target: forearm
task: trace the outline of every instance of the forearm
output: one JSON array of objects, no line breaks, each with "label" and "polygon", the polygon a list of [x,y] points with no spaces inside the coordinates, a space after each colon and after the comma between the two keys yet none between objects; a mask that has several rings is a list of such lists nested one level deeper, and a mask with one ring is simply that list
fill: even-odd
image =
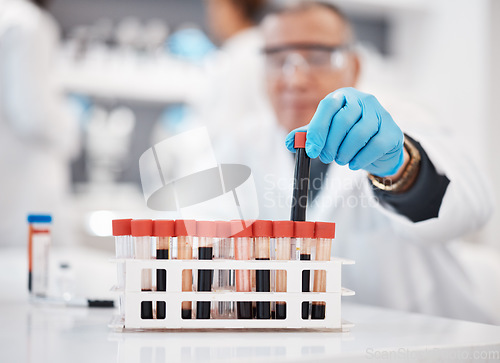
[{"label": "forearm", "polygon": [[[450,182],[446,175],[439,174],[425,151],[420,144],[411,138],[406,136],[418,151],[420,158],[418,167],[415,172],[415,175],[409,175],[410,179],[403,189],[396,192],[383,190],[374,186],[374,192],[376,196],[381,202],[389,205],[399,213],[407,217],[414,222],[419,222],[438,217],[440,208],[447,189]],[[384,179],[387,181],[394,183],[398,182],[404,173],[410,162],[410,156],[405,147],[405,162],[398,172],[393,176]]]}]

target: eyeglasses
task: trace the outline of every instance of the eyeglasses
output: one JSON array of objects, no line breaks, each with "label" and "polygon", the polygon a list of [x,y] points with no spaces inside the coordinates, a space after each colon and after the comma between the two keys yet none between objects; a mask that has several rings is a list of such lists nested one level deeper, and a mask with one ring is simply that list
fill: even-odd
[{"label": "eyeglasses", "polygon": [[305,71],[317,73],[329,71],[335,71],[343,69],[347,63],[347,56],[349,49],[349,45],[332,46],[328,46],[313,44],[305,44],[303,45],[295,45],[278,47],[266,48],[263,51],[266,61],[266,68],[269,73],[277,75],[280,74],[291,75],[298,67]]}]

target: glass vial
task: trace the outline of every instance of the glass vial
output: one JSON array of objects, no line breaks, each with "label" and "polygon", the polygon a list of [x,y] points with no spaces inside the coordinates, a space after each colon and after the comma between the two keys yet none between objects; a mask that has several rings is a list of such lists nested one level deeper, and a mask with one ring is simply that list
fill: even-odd
[{"label": "glass vial", "polygon": [[[294,235],[294,225],[293,221],[275,221],[273,224],[273,231],[275,239],[275,252],[276,260],[288,260],[292,259],[292,247],[291,240]],[[276,270],[275,275],[275,292],[287,292],[287,274],[286,270]],[[286,319],[286,303],[283,301],[277,301],[275,307],[275,319]]]},{"label": "glass vial", "polygon": [[[155,254],[152,241],[153,229],[153,220],[132,220],[131,225],[131,231],[134,244],[134,249],[135,253],[134,258],[146,260],[153,259]],[[141,291],[146,292],[152,291],[152,269],[143,269],[141,272]],[[141,301],[141,319],[153,319],[153,306],[152,301]]]},{"label": "glass vial", "polygon": [[44,297],[48,296],[49,282],[49,256],[51,241],[51,227],[52,219],[51,215],[38,215],[32,214],[27,217],[29,226],[28,255],[28,288],[31,296]]},{"label": "glass vial", "polygon": [[[231,235],[233,236],[234,254],[236,260],[253,260],[254,244],[252,233],[252,226],[250,222],[239,220],[234,220],[230,222],[231,228]],[[235,270],[235,288],[237,292],[252,292],[251,270]],[[253,315],[251,301],[240,301],[236,303],[236,311],[238,319],[252,319]]]},{"label": "glass vial", "polygon": [[[194,237],[196,234],[196,220],[175,220],[175,234],[177,237],[177,258],[183,260],[189,260],[193,259],[193,249]],[[193,277],[192,270],[182,270],[182,291],[188,292],[193,290]],[[192,301],[183,301],[181,307],[181,315],[182,319],[192,319]]]},{"label": "glass vial", "polygon": [[[328,261],[331,259],[331,248],[333,240],[335,237],[335,223],[319,222],[315,222],[315,235],[316,253],[315,260]],[[313,292],[326,292],[326,271],[322,270],[315,270],[314,273]],[[311,319],[324,319],[325,317],[326,307],[325,302],[313,302],[312,301]]]}]

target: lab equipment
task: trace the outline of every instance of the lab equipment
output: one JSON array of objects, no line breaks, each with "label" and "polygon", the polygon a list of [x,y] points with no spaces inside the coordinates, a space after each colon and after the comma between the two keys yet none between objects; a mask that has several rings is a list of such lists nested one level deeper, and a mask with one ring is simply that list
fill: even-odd
[{"label": "lab equipment", "polygon": [[[198,260],[213,260],[213,239],[217,236],[216,231],[216,224],[209,221],[198,221],[197,224],[198,248]],[[198,272],[197,291],[212,291],[213,270],[201,269]],[[210,309],[211,301],[198,301],[196,315],[197,319],[210,319]]]},{"label": "lab equipment", "polygon": [[[153,221],[148,219],[142,220],[132,220],[131,225],[131,233],[134,240],[134,247],[135,251],[134,258],[144,260],[149,260],[153,258],[153,252],[151,235],[153,235]],[[152,291],[152,269],[143,269],[141,272],[141,291],[146,292]],[[141,319],[153,319],[153,301],[141,301]]]},{"label": "lab equipment", "polygon": [[[125,259],[133,257],[131,230],[131,223],[132,219],[119,219],[112,221],[112,233],[115,238],[115,255],[117,259],[117,282],[116,289],[122,293],[125,285]],[[123,292],[119,297],[119,312],[121,317],[124,318],[125,310],[124,304],[125,304]]]},{"label": "lab equipment", "polygon": [[51,241],[51,225],[52,219],[51,215],[30,214],[27,218],[29,225],[28,254],[28,288],[31,296],[46,297],[48,293],[49,285],[49,256]]},{"label": "lab equipment", "polygon": [[[196,230],[197,224],[195,220],[175,220],[175,234],[177,237],[177,251],[178,259],[183,260],[189,260],[193,259],[193,236],[196,235]],[[182,270],[182,291],[192,291],[193,283],[192,270],[188,269]],[[192,301],[182,301],[182,319],[192,319]]]},{"label": "lab equipment", "polygon": [[[125,319],[115,319],[111,326],[121,330],[240,328],[315,328],[342,329],[344,325],[340,318],[341,296],[352,295],[352,291],[341,287],[341,265],[353,263],[348,260],[329,257],[334,227],[333,223],[318,224],[317,243],[314,232],[315,222],[272,221],[268,220],[246,221],[241,220],[226,222],[183,220],[171,221],[132,220],[131,229],[136,253],[133,258],[125,258]],[[290,258],[292,236],[298,236],[298,243],[302,248],[304,240],[309,243],[311,259],[307,261]],[[305,292],[301,283],[305,266],[315,272],[315,285],[313,292]],[[314,319],[303,319],[302,310],[304,300],[314,301]],[[234,288],[230,278],[226,289],[226,278],[213,280],[214,272],[227,271],[236,276]],[[172,258],[171,249],[180,240],[187,244],[177,251],[178,259]],[[270,242],[276,237],[276,256],[271,259]],[[256,271],[256,289],[251,288],[250,271]],[[190,307],[196,302],[196,319],[192,319]],[[227,235],[228,244],[219,245],[220,236]],[[192,291],[192,271],[196,277],[196,290]],[[151,282],[151,271],[157,271],[155,284]],[[252,312],[252,303],[256,303],[256,313]],[[237,306],[237,314],[233,314],[232,306]],[[197,258],[192,259],[195,249],[198,253]],[[156,243],[152,244],[152,236],[156,236]],[[277,275],[274,284],[271,275]],[[168,237],[163,242],[158,237]],[[159,225],[165,228],[161,233]]]},{"label": "lab equipment", "polygon": [[[169,255],[171,240],[175,233],[174,232],[175,225],[173,220],[155,220],[153,223],[153,235],[156,240],[156,259],[160,260],[165,259],[169,259]],[[156,291],[166,291],[167,281],[166,269],[156,269]],[[166,315],[166,305],[165,301],[157,301],[156,313],[157,319],[164,319]]]},{"label": "lab equipment", "polygon": [[[291,249],[291,238],[294,237],[294,225],[293,221],[273,221],[273,233],[275,238],[276,260],[290,260],[292,256]],[[287,292],[287,279],[286,270],[276,270],[275,275],[275,292]],[[276,301],[275,314],[276,319],[286,319],[286,303],[282,301]]]},{"label": "lab equipment", "polygon": [[306,146],[306,132],[303,131],[295,133],[294,149],[296,149],[295,169],[294,176],[294,185],[292,202],[291,221],[306,221],[306,211],[307,207],[309,183],[310,165],[310,158],[306,152],[305,148]]},{"label": "lab equipment", "polygon": [[[234,259],[234,250],[231,235],[231,226],[229,221],[216,221],[216,238],[214,241],[214,259],[218,259],[229,260]],[[214,280],[213,287],[214,291],[232,291],[234,287],[234,272],[228,269],[219,269],[214,271]],[[216,304],[214,304],[214,310],[212,314],[215,318],[230,318],[233,314],[233,302],[227,301],[220,301]]]},{"label": "lab equipment", "polygon": [[[315,222],[315,260],[320,261],[329,261],[331,257],[331,249],[333,240],[335,237],[335,223],[319,222]],[[313,292],[326,292],[326,272],[323,270],[315,270],[314,273]],[[325,315],[325,303],[321,302],[313,301],[311,311],[311,319],[324,319]]]},{"label": "lab equipment", "polygon": [[[253,260],[253,250],[254,242],[252,230],[252,224],[248,221],[234,220],[230,222],[231,224],[231,235],[233,235],[235,259],[238,260]],[[235,283],[236,291],[241,292],[252,292],[251,277],[251,270],[241,270],[239,269],[235,271]],[[237,301],[237,319],[251,319],[253,314],[252,311],[252,301]]]},{"label": "lab equipment", "polygon": [[[253,224],[253,235],[255,239],[255,260],[270,260],[270,238],[273,236],[272,221],[266,220],[256,220]],[[256,292],[271,292],[271,287],[270,270],[256,270]],[[258,301],[256,304],[256,313],[257,319],[271,319],[271,311],[270,302],[266,302]]]},{"label": "lab equipment", "polygon": [[[311,261],[311,250],[312,240],[314,237],[314,222],[300,221],[294,221],[294,235],[296,242],[299,247],[300,251],[300,261]],[[302,270],[302,292],[310,292],[310,270]],[[309,319],[309,302],[304,301],[302,304],[302,319]]]}]

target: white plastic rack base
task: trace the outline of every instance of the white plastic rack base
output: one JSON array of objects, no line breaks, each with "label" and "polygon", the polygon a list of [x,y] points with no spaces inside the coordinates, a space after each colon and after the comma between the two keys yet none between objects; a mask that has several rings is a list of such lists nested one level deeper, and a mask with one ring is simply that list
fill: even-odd
[{"label": "white plastic rack base", "polygon": [[[270,260],[145,260],[131,259],[114,261],[125,263],[126,278],[124,290],[114,288],[115,291],[123,294],[125,303],[125,318],[122,322],[117,316],[109,326],[117,330],[138,330],[217,329],[324,329],[344,331],[353,325],[341,320],[341,297],[354,295],[354,291],[341,287],[341,265],[353,265],[355,261],[333,257],[331,261],[308,261],[292,260],[288,261]],[[182,270],[209,270],[287,270],[287,292],[251,292],[217,291],[208,292],[182,291]],[[225,301],[274,301],[286,302],[286,319],[181,319],[181,305],[183,301],[193,301],[193,309],[198,301],[208,301],[212,302]],[[166,291],[141,292],[141,272],[150,269],[153,275],[157,269],[167,270],[167,282]],[[302,292],[302,270],[310,270],[312,276],[314,270],[326,270],[326,292]],[[141,305],[142,301],[152,301],[154,307],[157,301],[164,301],[166,305],[166,317],[162,319],[141,319]],[[325,319],[301,319],[301,306],[304,301],[326,302]]]}]

